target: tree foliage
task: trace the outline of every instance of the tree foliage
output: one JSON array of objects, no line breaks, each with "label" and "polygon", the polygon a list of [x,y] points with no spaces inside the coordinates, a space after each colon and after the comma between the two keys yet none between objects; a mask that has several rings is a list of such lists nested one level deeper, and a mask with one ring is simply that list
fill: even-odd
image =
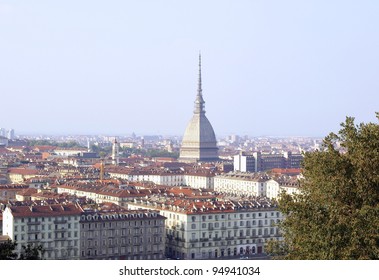
[{"label": "tree foliage", "polygon": [[17,258],[17,254],[14,252],[17,244],[9,239],[5,242],[0,244],[0,260],[13,260]]},{"label": "tree foliage", "polygon": [[45,251],[42,245],[31,244],[27,244],[25,247],[23,244],[22,249],[22,251],[19,257],[19,259],[24,260],[39,260],[43,259],[43,255]]},{"label": "tree foliage", "polygon": [[0,260],[13,260],[17,259],[24,260],[39,260],[43,259],[43,255],[45,251],[42,245],[32,244],[23,245],[21,252],[19,257],[17,253],[16,252],[17,242],[9,239],[5,242],[1,244],[0,245]]},{"label": "tree foliage", "polygon": [[279,202],[280,208],[285,217],[281,225],[284,237],[284,242],[270,245],[269,252],[287,259],[379,259],[379,124],[371,123],[355,125],[353,117],[347,117],[345,123],[341,124],[341,129],[338,134],[331,133],[324,140],[323,150],[319,151],[306,153],[303,162],[303,173],[304,177],[301,181],[302,194],[294,196],[283,194]]}]

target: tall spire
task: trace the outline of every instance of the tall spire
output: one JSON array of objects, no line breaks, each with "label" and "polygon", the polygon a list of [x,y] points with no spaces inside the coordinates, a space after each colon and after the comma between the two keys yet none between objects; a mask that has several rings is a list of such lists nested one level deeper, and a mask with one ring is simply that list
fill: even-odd
[{"label": "tall spire", "polygon": [[204,106],[204,102],[202,94],[202,88],[201,69],[201,53],[199,53],[199,72],[198,83],[198,87],[197,94],[195,102],[195,108],[194,113],[198,114],[205,113]]},{"label": "tall spire", "polygon": [[202,87],[201,72],[201,53],[199,53],[199,70],[198,85],[198,95],[202,95]]}]

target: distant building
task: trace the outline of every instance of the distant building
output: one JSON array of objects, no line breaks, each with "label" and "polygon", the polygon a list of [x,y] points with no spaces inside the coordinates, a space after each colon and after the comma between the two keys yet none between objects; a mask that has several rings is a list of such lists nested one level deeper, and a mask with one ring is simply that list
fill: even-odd
[{"label": "distant building", "polygon": [[4,128],[0,128],[0,136],[5,137],[7,136],[7,130]]},{"label": "distant building", "polygon": [[5,137],[0,135],[0,147],[7,147],[8,145],[8,138]]},{"label": "distant building", "polygon": [[188,124],[184,134],[180,150],[180,154],[179,161],[186,162],[211,161],[218,161],[218,149],[215,134],[211,124],[205,115],[204,104],[205,103],[202,94],[201,71],[201,57],[199,57],[199,71],[198,92],[196,97],[194,115]]},{"label": "distant building", "polygon": [[5,185],[0,185],[0,200],[8,201],[9,200],[15,200],[16,198],[17,193],[25,189],[28,189],[29,186],[26,184],[3,184]]},{"label": "distant building", "polygon": [[36,169],[16,168],[9,168],[8,172],[9,180],[12,184],[16,184],[23,183],[24,181],[34,177],[41,176],[39,171]]},{"label": "distant building", "polygon": [[282,191],[291,194],[299,194],[300,192],[298,177],[296,176],[288,176],[284,175],[273,178],[264,173],[231,172],[226,174],[219,175],[214,177],[214,191],[221,193],[225,193],[240,196],[256,197],[265,196],[271,199],[277,199]]},{"label": "distant building", "polygon": [[293,180],[285,180],[282,178],[278,178],[280,179],[272,179],[267,181],[266,184],[267,196],[271,198],[278,199],[280,194],[283,192],[291,195],[296,194],[300,194],[301,191],[299,186],[299,182],[292,179]]},{"label": "distant building", "polygon": [[245,152],[241,152],[234,156],[234,171],[247,172],[257,172],[266,171],[279,168],[284,169],[297,169],[299,168],[304,157],[300,154],[293,154],[290,152],[286,152],[282,154],[264,154],[260,152],[249,153]]},{"label": "distant building", "polygon": [[86,153],[87,152],[87,148],[55,148],[53,152],[59,156],[65,157],[72,156],[78,156],[82,153]]},{"label": "distant building", "polygon": [[14,129],[10,129],[9,131],[8,129],[8,133],[7,136],[9,140],[14,140],[15,136],[15,132]]},{"label": "distant building", "polygon": [[119,164],[119,144],[116,138],[115,137],[113,142],[112,149],[112,164],[118,166]]},{"label": "distant building", "polygon": [[240,153],[234,156],[234,171],[247,172],[257,172],[258,167],[257,164],[257,157],[252,154],[249,155],[245,153],[241,152]]},{"label": "distant building", "polygon": [[228,173],[216,176],[214,179],[214,190],[221,193],[226,193],[241,196],[266,196],[266,182],[270,179],[267,174],[255,173],[245,173],[236,172],[232,173]]}]

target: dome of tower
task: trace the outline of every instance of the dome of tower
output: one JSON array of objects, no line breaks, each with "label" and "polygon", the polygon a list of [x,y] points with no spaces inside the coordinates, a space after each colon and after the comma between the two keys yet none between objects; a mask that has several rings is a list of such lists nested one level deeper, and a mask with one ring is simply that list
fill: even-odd
[{"label": "dome of tower", "polygon": [[183,138],[182,143],[182,147],[188,147],[192,146],[199,147],[214,147],[217,143],[215,135],[213,128],[211,124],[205,115],[194,114],[187,126]]}]

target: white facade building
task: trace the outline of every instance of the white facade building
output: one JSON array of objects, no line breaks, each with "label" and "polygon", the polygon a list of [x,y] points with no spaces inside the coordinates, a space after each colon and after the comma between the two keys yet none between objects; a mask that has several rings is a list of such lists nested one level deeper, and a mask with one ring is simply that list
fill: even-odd
[{"label": "white facade building", "polygon": [[193,188],[202,188],[213,189],[214,185],[214,175],[210,173],[185,173],[147,172],[139,171],[141,172],[125,171],[112,171],[108,171],[111,178],[117,178],[127,180],[133,182],[152,182],[158,185],[173,186],[189,186]]},{"label": "white facade building", "polygon": [[155,201],[141,199],[128,204],[129,209],[150,209],[159,210],[161,215],[166,216],[166,255],[170,257],[184,259],[211,259],[227,257],[231,258],[235,258],[241,255],[247,256],[257,254],[264,253],[264,244],[269,240],[274,239],[279,240],[282,238],[277,225],[282,220],[282,215],[277,209],[276,205],[272,205],[268,200],[245,201],[199,201],[183,200],[179,199]]},{"label": "white facade building", "polygon": [[300,190],[298,182],[292,182],[275,179],[271,179],[266,182],[267,194],[267,196],[274,199],[278,199],[281,193],[284,192],[288,194],[300,194]]},{"label": "white facade building", "polygon": [[55,260],[64,259],[79,259],[79,246],[80,232],[79,224],[80,216],[83,211],[81,207],[77,204],[69,204],[59,205],[43,205],[21,206],[7,206],[3,213],[3,235],[9,236],[11,240],[17,242],[16,252],[20,254],[23,246],[32,243],[41,244],[45,251],[43,258]]},{"label": "white facade building", "polygon": [[263,174],[255,173],[226,173],[228,174],[219,175],[214,178],[214,191],[224,193],[228,193],[237,195],[252,196],[266,196],[266,183],[269,179],[267,175]]}]

